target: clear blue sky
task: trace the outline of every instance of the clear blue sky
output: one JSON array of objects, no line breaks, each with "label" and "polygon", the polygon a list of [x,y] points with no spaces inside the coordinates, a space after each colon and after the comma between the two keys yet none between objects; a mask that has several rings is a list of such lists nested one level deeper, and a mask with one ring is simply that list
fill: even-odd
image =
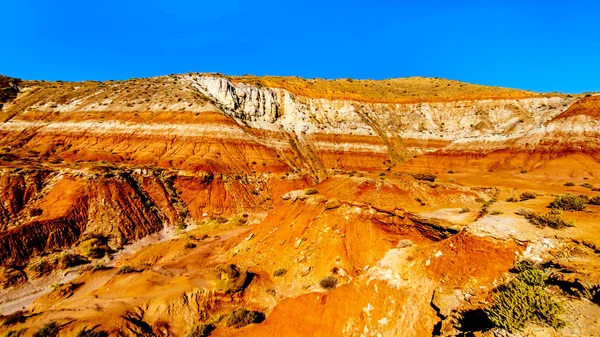
[{"label": "clear blue sky", "polygon": [[546,91],[579,92],[600,90],[600,1],[494,1],[439,1],[345,0],[264,1],[220,0],[206,1],[184,0],[147,0],[143,1],[113,0],[0,0],[2,36],[0,43],[0,73],[21,78],[54,80],[121,79],[187,72],[219,72],[228,74],[287,75],[328,78],[346,77],[375,79],[412,76],[442,77],[477,83]]}]

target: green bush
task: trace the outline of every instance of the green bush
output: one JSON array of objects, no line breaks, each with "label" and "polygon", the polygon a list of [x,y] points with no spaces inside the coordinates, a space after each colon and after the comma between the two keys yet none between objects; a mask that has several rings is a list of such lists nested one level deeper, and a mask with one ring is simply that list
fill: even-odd
[{"label": "green bush", "polygon": [[584,197],[580,196],[568,195],[559,195],[551,202],[549,206],[554,209],[558,209],[566,211],[581,211],[585,209],[587,201]]},{"label": "green bush", "polygon": [[264,322],[265,316],[262,312],[255,311],[251,311],[247,309],[243,308],[239,308],[232,312],[227,319],[226,324],[229,327],[240,328],[251,324]]},{"label": "green bush", "polygon": [[485,309],[489,319],[496,326],[512,332],[514,332],[524,329],[528,323],[533,322],[545,323],[554,328],[559,329],[565,326],[565,321],[559,316],[565,312],[561,303],[556,300],[548,293],[544,290],[544,286],[547,276],[542,270],[530,269],[517,275],[517,277],[507,284],[496,289],[492,297],[492,304]]},{"label": "green bush", "polygon": [[514,272],[520,273],[529,270],[534,269],[538,269],[538,264],[534,261],[529,259],[525,259],[516,263],[513,269]]},{"label": "green bush", "polygon": [[205,323],[207,324],[196,325],[198,326],[193,327],[192,331],[186,336],[188,337],[208,337],[216,327],[214,324],[210,323]]}]

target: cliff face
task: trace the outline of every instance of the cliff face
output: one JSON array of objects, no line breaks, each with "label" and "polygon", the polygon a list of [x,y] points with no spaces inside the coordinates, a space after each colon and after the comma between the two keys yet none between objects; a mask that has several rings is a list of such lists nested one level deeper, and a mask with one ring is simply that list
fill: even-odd
[{"label": "cliff face", "polygon": [[[567,110],[578,98],[562,95],[543,95],[513,90],[470,85],[452,81],[420,79],[381,81],[309,81],[293,79],[229,78],[222,76],[189,74],[118,82],[47,83],[23,81],[20,94],[6,104],[1,113],[5,122],[0,124],[0,164],[7,168],[1,176],[3,200],[0,210],[4,264],[24,262],[29,254],[72,245],[84,232],[109,235],[117,246],[159,230],[166,224],[173,225],[210,214],[233,214],[241,210],[266,209],[269,184],[258,174],[295,174],[300,181],[304,175],[323,180],[334,170],[437,170],[469,160],[480,167],[508,170],[525,166],[532,169],[554,159],[578,153],[595,156],[597,143],[594,98],[590,98],[574,105],[575,114]],[[62,184],[66,179],[78,186],[71,199],[55,194],[53,186]],[[33,241],[19,242],[14,238],[44,226],[49,230],[37,230]],[[46,209],[56,211],[55,200],[60,200],[62,213],[49,217]],[[92,172],[104,166],[106,177]],[[170,170],[168,180],[156,170]],[[33,168],[18,172],[10,167]],[[32,216],[40,208],[42,216]]]}]

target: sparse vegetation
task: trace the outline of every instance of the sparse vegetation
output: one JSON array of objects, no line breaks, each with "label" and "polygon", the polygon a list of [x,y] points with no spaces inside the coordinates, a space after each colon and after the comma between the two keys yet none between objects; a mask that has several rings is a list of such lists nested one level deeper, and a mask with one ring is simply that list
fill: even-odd
[{"label": "sparse vegetation", "polygon": [[461,214],[467,213],[470,212],[470,208],[466,207],[464,207],[458,212]]},{"label": "sparse vegetation", "polygon": [[600,205],[600,196],[594,196],[590,198],[589,197],[588,204],[593,205]]},{"label": "sparse vegetation", "polygon": [[57,337],[60,329],[59,325],[55,322],[51,322],[44,325],[35,332],[32,336],[35,337]]},{"label": "sparse vegetation", "polygon": [[581,196],[567,195],[559,195],[551,202],[549,206],[554,209],[557,209],[567,211],[582,211],[585,209],[587,202],[586,198]]},{"label": "sparse vegetation", "polygon": [[204,323],[206,324],[202,324],[194,326],[191,331],[187,336],[188,337],[209,337],[213,330],[214,331],[216,327],[214,324],[210,323]]},{"label": "sparse vegetation", "polygon": [[503,214],[503,212],[496,210],[493,211],[489,214],[493,216],[495,215],[499,215]]},{"label": "sparse vegetation", "polygon": [[31,209],[29,214],[30,214],[31,217],[34,217],[39,216],[43,214],[43,210],[39,208],[33,208],[35,209]]},{"label": "sparse vegetation", "polygon": [[338,282],[337,278],[333,276],[327,276],[319,281],[319,284],[322,288],[327,290],[335,288]]},{"label": "sparse vegetation", "polygon": [[304,194],[307,195],[313,195],[319,193],[319,191],[317,189],[313,188],[308,188],[304,190]]},{"label": "sparse vegetation", "polygon": [[273,272],[273,276],[278,277],[284,276],[287,272],[287,269],[283,268],[279,268],[281,269],[278,269]]},{"label": "sparse vegetation", "polygon": [[227,319],[226,324],[229,327],[240,328],[246,326],[250,324],[260,323],[264,321],[265,315],[261,312],[257,311],[253,311],[243,308],[239,308],[232,312]]},{"label": "sparse vegetation", "polygon": [[522,201],[530,200],[532,199],[536,199],[536,194],[535,194],[531,192],[524,192],[520,194],[519,200]]},{"label": "sparse vegetation", "polygon": [[539,227],[550,227],[554,229],[562,229],[568,227],[573,227],[575,224],[571,221],[565,221],[560,217],[560,213],[555,210],[545,214],[541,215],[533,211],[524,209],[520,209],[515,213],[522,216],[526,219],[531,223]]},{"label": "sparse vegetation", "polygon": [[563,185],[567,187],[571,187],[575,186],[575,183],[574,182],[568,182]]},{"label": "sparse vegetation", "polygon": [[580,186],[585,188],[592,189],[595,187],[590,183],[586,183],[588,182],[581,184]]},{"label": "sparse vegetation", "polygon": [[549,293],[544,290],[545,283],[548,277],[542,270],[536,269],[526,269],[518,274],[512,281],[505,285],[498,287],[492,297],[492,304],[485,309],[489,319],[496,326],[512,332],[520,331],[532,322],[537,322],[544,323],[556,329],[564,327],[565,321],[560,317],[565,311],[561,303],[552,297]]},{"label": "sparse vegetation", "polygon": [[411,175],[418,180],[433,182],[437,179],[437,175],[429,173],[416,173]]},{"label": "sparse vegetation", "polygon": [[197,247],[197,245],[195,243],[191,242],[187,242],[186,244],[185,242],[184,248],[188,249],[192,249]]},{"label": "sparse vegetation", "polygon": [[17,311],[13,313],[5,316],[0,316],[1,322],[1,326],[10,326],[18,323],[22,323],[26,321],[27,318],[24,311]]},{"label": "sparse vegetation", "polygon": [[124,265],[119,268],[117,272],[117,275],[126,274],[137,273],[142,271],[130,265]]},{"label": "sparse vegetation", "polygon": [[46,275],[56,270],[69,268],[84,264],[89,263],[89,261],[80,255],[68,253],[55,253],[32,261],[28,264],[27,269],[30,275],[37,277],[41,276]]},{"label": "sparse vegetation", "polygon": [[98,330],[94,328],[89,329],[86,327],[82,329],[76,334],[76,337],[107,337],[109,336],[108,332],[102,330]]}]

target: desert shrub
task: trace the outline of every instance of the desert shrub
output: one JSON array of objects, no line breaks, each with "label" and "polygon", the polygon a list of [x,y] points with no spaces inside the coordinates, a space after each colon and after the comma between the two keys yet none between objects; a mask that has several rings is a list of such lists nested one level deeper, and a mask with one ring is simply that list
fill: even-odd
[{"label": "desert shrub", "polygon": [[492,215],[499,215],[503,214],[503,212],[496,210],[493,211],[489,214]]},{"label": "desert shrub", "polygon": [[515,202],[520,201],[516,198],[511,196],[512,197],[510,197],[505,201],[510,202]]},{"label": "desert shrub", "polygon": [[453,174],[456,173],[452,170],[448,170],[447,173],[449,174]]},{"label": "desert shrub", "polygon": [[416,174],[412,174],[412,175],[415,179],[420,180],[434,182],[437,178],[438,177],[434,174],[428,173],[414,173]]},{"label": "desert shrub", "polygon": [[550,227],[554,229],[560,229],[574,226],[573,222],[563,220],[560,216],[560,214],[555,211],[544,214],[541,215],[537,213],[530,210],[520,209],[515,213],[522,216],[530,222],[530,223],[539,227]]},{"label": "desert shrub", "polygon": [[5,316],[0,316],[2,320],[1,326],[8,326],[13,325],[18,323],[22,323],[26,321],[27,317],[25,316],[25,312],[21,311],[17,311],[13,313]]},{"label": "desert shrub", "polygon": [[519,275],[506,285],[497,288],[492,297],[492,304],[485,309],[489,319],[496,326],[512,332],[519,331],[526,327],[529,322],[538,322],[547,324],[555,329],[559,329],[565,325],[565,321],[561,319],[560,315],[565,311],[561,303],[556,300],[548,293],[544,290],[544,286],[547,276],[542,270],[530,269],[518,274]]},{"label": "desert shrub", "polygon": [[32,336],[35,337],[57,337],[60,329],[59,325],[55,322],[51,322],[46,324],[37,330]]},{"label": "desert shrub", "polygon": [[240,226],[244,225],[248,223],[248,216],[247,214],[243,214],[241,215],[236,216],[230,220],[232,221],[231,222],[239,226]]},{"label": "desert shrub", "polygon": [[239,308],[232,312],[227,319],[226,324],[229,327],[240,328],[251,324],[264,322],[265,316],[262,312],[254,311],[249,310],[244,308]]},{"label": "desert shrub", "polygon": [[85,256],[91,258],[103,258],[106,254],[111,252],[111,248],[108,246],[109,238],[106,236],[98,234],[94,234],[87,237],[81,241],[78,248],[81,253]]},{"label": "desert shrub", "polygon": [[475,202],[482,203],[486,202],[485,201],[485,199],[480,197],[476,197],[478,198],[475,198]]},{"label": "desert shrub", "polygon": [[191,242],[187,242],[184,246],[184,248],[188,249],[192,249],[197,247],[197,245],[195,243]]},{"label": "desert shrub", "polygon": [[332,276],[327,276],[319,281],[319,285],[324,289],[328,289],[326,290],[332,289],[336,287],[338,281],[336,277]]},{"label": "desert shrub", "polygon": [[35,209],[31,209],[29,214],[30,214],[31,217],[39,216],[42,215],[43,211],[42,209],[38,208],[33,208]]},{"label": "desert shrub", "polygon": [[216,327],[214,324],[210,323],[206,323],[206,324],[195,325],[187,336],[188,337],[208,337]]},{"label": "desert shrub", "polygon": [[109,336],[108,332],[101,330],[96,330],[96,328],[93,328],[89,329],[85,326],[83,329],[79,331],[76,335],[76,337],[107,337]]},{"label": "desert shrub", "polygon": [[89,268],[83,270],[86,271],[92,271],[90,272],[102,271],[112,269],[112,267],[108,266],[105,265],[100,263],[101,264],[91,265],[93,266],[88,266]]},{"label": "desert shrub", "polygon": [[278,269],[273,272],[273,276],[278,277],[284,276],[287,272],[288,271],[284,268],[279,268],[281,269]]},{"label": "desert shrub", "polygon": [[589,197],[588,204],[593,205],[600,205],[600,196],[594,196],[590,198]]},{"label": "desert shrub", "polygon": [[572,227],[576,225],[571,221],[567,221],[563,220],[557,212],[552,212],[544,214],[539,214],[529,210],[521,209],[517,211],[517,214],[522,216],[530,222],[530,223],[539,227],[548,227],[556,229],[562,229],[568,227]]},{"label": "desert shrub", "polygon": [[534,193],[530,192],[524,192],[520,195],[519,199],[520,201],[524,201],[537,198],[536,197],[536,195]]},{"label": "desert shrub", "polygon": [[526,269],[521,272],[517,275],[517,279],[522,281],[531,286],[541,286],[545,285],[548,276],[543,270],[534,268],[529,268],[531,269]]},{"label": "desert shrub", "polygon": [[573,182],[568,182],[564,184],[564,186],[571,187],[575,186],[575,183]]},{"label": "desert shrub", "polygon": [[128,265],[123,265],[125,266],[120,267],[117,272],[117,275],[123,274],[127,274],[141,272],[141,271],[132,266]]},{"label": "desert shrub", "polygon": [[522,260],[517,262],[512,270],[513,272],[520,273],[528,270],[537,269],[539,268],[538,264],[534,261],[529,259],[524,259]]},{"label": "desert shrub", "polygon": [[466,207],[462,208],[459,212],[461,214],[470,212],[470,208]]},{"label": "desert shrub", "polygon": [[592,189],[595,187],[590,183],[586,183],[588,182],[581,184],[580,186],[585,188]]},{"label": "desert shrub", "polygon": [[559,195],[551,202],[549,206],[554,209],[558,209],[568,211],[581,211],[585,209],[587,201],[584,197],[580,196],[568,195]]},{"label": "desert shrub", "polygon": [[222,224],[228,222],[228,219],[222,216],[219,216],[215,218],[215,221],[220,224]]},{"label": "desert shrub", "polygon": [[335,285],[336,287],[338,281],[336,277],[332,276],[327,276],[319,281],[319,285],[324,289],[328,289],[327,290],[335,288]]},{"label": "desert shrub", "polygon": [[318,193],[319,191],[317,189],[313,188],[309,188],[304,190],[305,195],[313,195]]},{"label": "desert shrub", "polygon": [[8,102],[16,98],[19,92],[19,86],[22,80],[21,79],[8,77],[9,76],[0,75],[0,103]]}]

